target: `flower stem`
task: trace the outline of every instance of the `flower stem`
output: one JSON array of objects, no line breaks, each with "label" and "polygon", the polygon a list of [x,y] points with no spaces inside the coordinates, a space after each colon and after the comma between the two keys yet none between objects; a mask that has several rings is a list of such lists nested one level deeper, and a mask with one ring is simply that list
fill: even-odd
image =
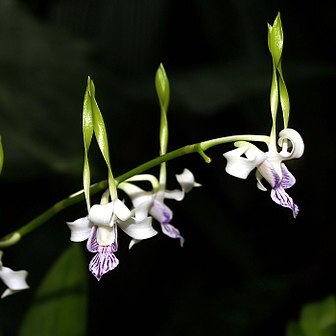
[{"label": "flower stem", "polygon": [[[261,135],[237,135],[218,138],[194,144],[188,145],[159,156],[140,165],[119,176],[114,178],[116,186],[131,177],[142,173],[164,162],[192,153],[199,153],[208,164],[211,160],[204,152],[206,150],[214,146],[234,141],[243,140],[255,141],[268,143],[270,137]],[[8,234],[0,239],[0,248],[4,248],[9,247],[19,242],[21,238],[39,227],[57,214],[65,209],[82,201],[85,200],[84,190],[81,190],[56,203],[37,217],[30,221],[20,228]],[[108,184],[106,179],[90,186],[90,194],[92,195],[107,188]]]}]

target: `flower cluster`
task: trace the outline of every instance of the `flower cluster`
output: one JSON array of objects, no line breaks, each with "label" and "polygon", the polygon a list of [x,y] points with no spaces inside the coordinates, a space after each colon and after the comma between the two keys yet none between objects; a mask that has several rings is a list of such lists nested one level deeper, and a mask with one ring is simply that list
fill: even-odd
[{"label": "flower cluster", "polygon": [[[150,238],[154,236],[158,233],[153,227],[153,218],[159,222],[163,233],[172,238],[179,238],[182,246],[184,240],[179,230],[172,225],[173,211],[164,203],[164,199],[168,198],[180,201],[184,198],[184,194],[189,191],[195,186],[200,186],[194,180],[194,176],[189,170],[185,169],[181,175],[175,175],[182,189],[170,190],[156,190],[158,182],[154,175],[137,175],[127,181],[120,184],[119,188],[125,192],[130,198],[133,205],[131,210],[118,198],[107,203],[104,203],[109,192],[108,189],[103,195],[101,203],[93,205],[89,210],[88,215],[73,222],[67,223],[71,231],[70,241],[79,242],[87,240],[87,250],[95,254],[90,263],[89,269],[99,281],[103,275],[117,266],[120,263],[115,255],[118,249],[118,229],[120,229],[128,235],[131,239],[129,247],[142,240]],[[150,191],[145,191],[129,181],[151,180],[153,183],[157,182]]]},{"label": "flower cluster", "polygon": [[[292,198],[287,194],[285,190],[293,186],[296,181],[294,177],[289,171],[283,161],[301,157],[304,150],[304,143],[299,133],[293,129],[287,128],[279,133],[278,145],[283,149],[279,152],[270,145],[268,152],[264,152],[250,142],[242,141],[236,142],[235,145],[238,148],[225,153],[224,156],[227,160],[226,172],[239,178],[246,179],[249,174],[252,170],[256,169],[257,187],[263,191],[267,190],[263,184],[261,179],[265,179],[271,186],[271,197],[274,202],[284,207],[289,207],[292,211],[295,219],[299,211],[299,207],[294,202]],[[289,140],[290,147],[287,145]]]},{"label": "flower cluster", "polygon": [[[214,146],[231,142],[237,147],[223,154],[227,162],[225,170],[229,174],[245,180],[254,169],[258,188],[265,191],[264,179],[270,186],[272,201],[291,210],[294,218],[299,214],[299,207],[285,191],[294,185],[296,181],[283,161],[300,158],[304,151],[304,143],[300,134],[295,130],[288,127],[289,119],[289,98],[282,71],[281,59],[283,44],[283,34],[279,14],[273,24],[268,26],[268,44],[272,59],[273,67],[270,100],[270,106],[272,122],[270,135],[234,135],[217,138],[185,146],[167,153],[168,141],[168,128],[167,113],[170,96],[170,85],[164,68],[161,63],[155,75],[155,85],[160,107],[159,156],[140,165],[119,176],[115,177],[112,171],[106,126],[95,97],[95,87],[92,80],[88,77],[83,104],[82,127],[84,151],[83,170],[83,189],[60,202],[40,216],[0,240],[0,249],[17,243],[25,235],[42,224],[49,218],[66,207],[72,205],[85,199],[87,211],[85,216],[67,223],[70,230],[70,239],[73,243],[86,241],[87,250],[94,255],[89,264],[89,269],[97,280],[120,264],[116,254],[118,250],[118,235],[120,230],[130,237],[129,248],[143,240],[151,238],[158,234],[155,224],[160,228],[163,234],[179,241],[181,248],[184,244],[184,238],[179,229],[173,225],[173,210],[166,204],[172,201],[182,201],[186,193],[202,185],[196,181],[192,172],[185,168],[181,174],[177,174],[176,178],[179,188],[171,190],[167,188],[167,162],[187,154],[197,153],[208,163],[212,161],[204,152]],[[0,279],[8,287],[2,295],[4,297],[28,287],[26,281],[27,271],[14,271],[2,265],[2,251],[0,251]],[[107,179],[91,185],[91,175],[89,155],[90,148],[93,138],[97,141],[98,147],[106,165]],[[282,111],[283,125],[279,133],[276,124],[279,118],[277,115],[279,104]],[[98,192],[102,193],[99,203],[91,205],[91,195]],[[145,172],[155,167],[159,167],[158,177]],[[3,162],[3,152],[0,139],[0,174]],[[262,143],[268,147],[266,151],[262,150],[254,143]],[[139,187],[148,184],[147,188]]]}]

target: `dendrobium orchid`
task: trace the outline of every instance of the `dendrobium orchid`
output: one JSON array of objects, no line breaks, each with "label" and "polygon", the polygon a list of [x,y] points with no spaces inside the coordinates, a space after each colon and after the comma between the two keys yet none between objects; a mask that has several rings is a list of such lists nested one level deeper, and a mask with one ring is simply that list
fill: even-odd
[{"label": "dendrobium orchid", "polygon": [[120,262],[114,254],[118,249],[118,243],[117,239],[118,233],[117,228],[118,226],[133,239],[145,239],[153,236],[157,233],[152,227],[150,218],[144,218],[140,221],[132,217],[132,213],[121,200],[116,199],[108,203],[102,204],[96,204],[91,207],[87,216],[79,219],[73,222],[67,222],[71,232],[70,240],[76,242],[87,240],[87,250],[95,254],[90,263],[89,269],[94,276],[99,280],[107,272],[114,269]]},{"label": "dendrobium orchid", "polygon": [[[172,238],[178,238],[180,241],[180,245],[183,246],[184,240],[179,230],[171,224],[173,216],[173,211],[164,203],[164,199],[173,199],[177,201],[183,200],[186,193],[192,190],[192,188],[201,186],[199,183],[195,182],[194,176],[187,168],[182,173],[175,176],[182,189],[168,190],[161,190],[158,181],[155,176],[149,174],[137,175],[120,184],[118,188],[122,189],[130,198],[135,209],[144,216],[150,215],[151,216],[160,223],[161,229],[164,234]],[[153,187],[153,191],[145,191],[133,183],[129,182],[144,181],[150,181]],[[132,244],[136,243],[140,240],[133,240]]]},{"label": "dendrobium orchid", "polygon": [[289,171],[283,161],[302,157],[304,150],[304,143],[299,133],[295,129],[285,128],[279,134],[278,144],[281,148],[281,151],[277,151],[276,146],[269,145],[267,152],[264,152],[250,142],[243,141],[239,141],[234,144],[238,148],[225,153],[224,156],[227,159],[226,172],[238,178],[246,179],[250,172],[256,168],[257,187],[263,191],[267,190],[262,183],[263,178],[271,185],[271,197],[274,202],[284,207],[291,208],[294,218],[298,215],[299,209],[291,197],[287,194],[285,190],[293,186],[296,181],[294,177]]},{"label": "dendrobium orchid", "polygon": [[19,291],[29,288],[29,286],[26,281],[26,278],[28,274],[28,272],[24,270],[17,271],[13,271],[13,270],[7,267],[3,266],[2,261],[3,252],[1,250],[0,253],[0,278],[8,288],[2,293],[1,298],[3,298],[13,294]]}]

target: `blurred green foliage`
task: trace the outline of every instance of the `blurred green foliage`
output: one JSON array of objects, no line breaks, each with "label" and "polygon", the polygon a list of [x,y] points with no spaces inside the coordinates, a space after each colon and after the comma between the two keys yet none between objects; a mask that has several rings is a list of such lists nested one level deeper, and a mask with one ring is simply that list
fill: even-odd
[{"label": "blurred green foliage", "polygon": [[302,308],[299,321],[293,321],[289,323],[287,329],[286,336],[332,336],[336,334],[336,300],[334,294],[319,301],[306,304]]},{"label": "blurred green foliage", "polygon": [[88,274],[86,270],[86,261],[82,248],[78,245],[74,244],[64,250],[56,262],[51,266],[50,270],[43,280],[33,299],[20,328],[18,335],[23,336],[37,335],[44,336],[66,335],[80,336],[86,334],[87,326],[87,306],[88,302],[87,287],[87,280]]}]

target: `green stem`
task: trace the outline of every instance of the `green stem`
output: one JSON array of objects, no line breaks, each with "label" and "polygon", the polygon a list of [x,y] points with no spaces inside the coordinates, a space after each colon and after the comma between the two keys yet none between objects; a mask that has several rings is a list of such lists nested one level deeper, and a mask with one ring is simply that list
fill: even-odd
[{"label": "green stem", "polygon": [[[85,200],[84,190],[82,190],[56,203],[51,207],[35,218],[20,228],[8,234],[1,239],[0,240],[0,248],[3,248],[11,246],[18,242],[21,238],[37,228],[63,210],[84,200]],[[106,188],[107,186],[107,180],[95,184],[90,187],[91,194],[94,194]]]},{"label": "green stem", "polygon": [[[164,162],[192,153],[198,153],[205,159],[206,163],[211,161],[209,157],[205,155],[204,151],[212,147],[217,145],[240,140],[264,142],[268,143],[270,137],[259,135],[237,135],[218,138],[190,145],[185,146],[157,157],[144,163],[129,171],[115,178],[116,186],[122,182],[135,175],[137,175]],[[8,234],[1,239],[0,240],[0,248],[5,248],[16,244],[20,239],[46,222],[57,214],[65,209],[82,201],[85,200],[84,189],[58,202],[38,216],[20,228]],[[107,188],[108,182],[105,180],[90,186],[90,192],[92,195]]]}]

